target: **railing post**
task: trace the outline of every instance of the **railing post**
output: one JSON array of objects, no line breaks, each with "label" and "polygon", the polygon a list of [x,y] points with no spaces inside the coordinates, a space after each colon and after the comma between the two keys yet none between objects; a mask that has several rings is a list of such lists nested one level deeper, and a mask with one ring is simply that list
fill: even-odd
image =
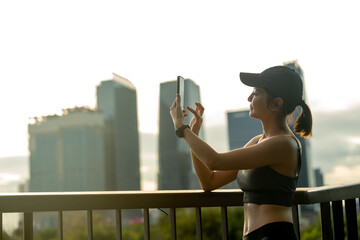
[{"label": "railing post", "polygon": [[196,239],[198,240],[202,240],[202,220],[201,209],[202,208],[198,207],[196,209]]},{"label": "railing post", "polygon": [[87,213],[87,220],[88,236],[88,240],[93,240],[93,221],[92,210],[88,210]]},{"label": "railing post", "polygon": [[321,209],[321,217],[322,235],[322,239],[325,240],[333,240],[333,236],[331,224],[331,220],[330,203],[328,202],[324,203],[320,203]]},{"label": "railing post", "polygon": [[116,209],[116,240],[122,240],[122,212],[121,214],[122,210],[120,209]]},{"label": "railing post", "polygon": [[170,208],[170,224],[171,236],[171,240],[175,240],[177,239],[176,226],[176,212],[175,208]]},{"label": "railing post", "polygon": [[221,217],[222,233],[222,240],[227,240],[228,238],[228,221],[227,212],[227,208],[226,206],[222,206],[221,209]]},{"label": "railing post", "polygon": [[299,218],[299,211],[297,203],[296,205],[293,205],[292,208],[293,222],[295,230],[296,235],[297,235],[299,240],[300,240],[300,235]]},{"label": "railing post", "polygon": [[3,234],[2,235],[3,232],[3,213],[0,213],[0,240],[4,239],[3,238],[3,235],[2,237]]},{"label": "railing post", "polygon": [[63,240],[63,213],[64,212],[60,211],[58,213],[58,238],[59,240]]},{"label": "railing post", "polygon": [[23,238],[26,240],[32,240],[33,238],[33,213],[31,212],[25,212],[24,215],[24,221]]},{"label": "railing post", "polygon": [[149,214],[149,210],[150,209],[147,208],[143,209],[144,213],[144,239],[146,240],[150,240],[150,231]]},{"label": "railing post", "polygon": [[347,233],[348,239],[354,240],[358,240],[357,220],[356,209],[356,199],[348,199],[350,200],[345,200],[345,209],[346,215]]},{"label": "railing post", "polygon": [[344,226],[343,207],[342,201],[336,201],[332,202],[332,208],[334,227],[334,235],[335,239],[345,239]]}]

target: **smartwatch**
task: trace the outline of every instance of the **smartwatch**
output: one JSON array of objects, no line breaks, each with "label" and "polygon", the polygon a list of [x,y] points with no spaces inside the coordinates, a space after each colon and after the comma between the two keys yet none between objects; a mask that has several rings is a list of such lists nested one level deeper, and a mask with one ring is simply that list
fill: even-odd
[{"label": "smartwatch", "polygon": [[184,136],[184,131],[186,128],[190,128],[190,126],[188,125],[183,125],[183,126],[177,129],[176,130],[176,134],[179,138],[183,138]]}]

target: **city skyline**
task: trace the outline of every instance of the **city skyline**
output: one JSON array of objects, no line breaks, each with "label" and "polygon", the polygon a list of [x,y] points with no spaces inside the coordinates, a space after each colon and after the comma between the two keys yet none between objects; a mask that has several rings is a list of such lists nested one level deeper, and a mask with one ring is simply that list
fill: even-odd
[{"label": "city skyline", "polygon": [[[0,144],[8,147],[0,149],[0,158],[28,154],[27,137],[24,133],[29,117],[59,113],[64,108],[79,106],[94,107],[96,103],[94,86],[98,80],[110,78],[112,72],[117,72],[129,79],[138,87],[139,103],[139,128],[141,132],[154,133],[158,132],[157,121],[159,83],[173,79],[178,75],[195,79],[202,89],[202,97],[209,125],[219,125],[225,122],[224,111],[248,107],[247,97],[251,90],[240,83],[238,75],[240,71],[259,72],[270,66],[297,59],[306,72],[309,105],[314,112],[339,111],[360,105],[360,96],[357,92],[357,59],[360,53],[359,36],[355,33],[360,17],[356,12],[358,2],[339,4],[322,1],[301,4],[278,1],[273,2],[261,1],[256,3],[237,1],[222,3],[203,1],[184,1],[181,5],[157,0],[151,4],[144,1],[141,8],[136,3],[111,1],[104,3],[91,3],[86,1],[53,3],[40,1],[31,4],[20,0],[16,2],[2,2],[0,6],[0,21],[9,23],[0,27],[4,37],[0,39],[1,54],[0,59],[1,65],[0,78],[3,84],[1,89],[0,102],[9,104],[2,105],[5,116],[0,125]],[[324,4],[328,7],[323,11]]]},{"label": "city skyline", "polygon": [[128,80],[114,73],[112,79],[102,81],[96,86],[97,92],[97,106],[95,110],[85,107],[77,107],[70,109],[63,109],[63,114],[38,117],[34,117],[34,123],[29,124],[29,146],[30,156],[29,160],[30,168],[29,186],[24,185],[23,191],[39,192],[50,191],[94,191],[141,190],[140,169],[137,96],[135,86]]},{"label": "city skyline", "polygon": [[[0,126],[0,159],[28,155],[28,145],[27,126],[31,117],[57,114],[64,108],[79,106],[96,107],[95,87],[101,79],[109,79],[112,72],[116,72],[132,81],[138,87],[139,131],[154,136],[158,131],[158,102],[160,82],[175,80],[177,75],[194,79],[202,89],[202,102],[205,108],[205,127],[211,129],[225,129],[226,111],[248,108],[247,98],[252,89],[240,84],[239,71],[259,72],[268,67],[297,59],[306,74],[307,99],[314,116],[314,137],[310,140],[314,143],[313,150],[318,158],[314,158],[314,167],[320,166],[336,180],[355,174],[355,170],[360,168],[360,154],[356,152],[360,145],[360,135],[357,125],[360,110],[359,77],[357,73],[360,50],[360,37],[356,31],[360,16],[357,12],[359,3],[355,1],[340,3],[325,1],[308,2],[268,1],[229,1],[220,3],[213,1],[185,1],[178,3],[156,0],[151,2],[143,1],[128,2],[110,1],[100,3],[84,1],[68,2],[28,1],[4,1],[0,3],[0,19],[2,36],[0,43],[1,82],[0,99],[3,113]],[[2,166],[4,180],[16,178],[7,168]],[[221,136],[226,135],[226,130],[222,130]],[[334,138],[336,132],[340,137]]]}]

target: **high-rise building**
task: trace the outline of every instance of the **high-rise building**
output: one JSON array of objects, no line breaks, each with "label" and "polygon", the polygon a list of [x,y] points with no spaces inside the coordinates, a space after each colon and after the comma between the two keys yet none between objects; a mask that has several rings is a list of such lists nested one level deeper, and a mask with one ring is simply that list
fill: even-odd
[{"label": "high-rise building", "polygon": [[228,133],[230,150],[242,147],[249,141],[254,137],[262,133],[262,128],[261,121],[257,119],[249,117],[250,110],[243,110],[241,111],[235,111],[227,112],[228,128]]},{"label": "high-rise building", "polygon": [[315,186],[318,187],[324,186],[324,181],[323,174],[320,168],[316,168],[315,170],[314,168],[315,182]]},{"label": "high-rise building", "polygon": [[105,190],[104,169],[105,171],[104,140],[103,132],[104,122],[103,115],[98,111],[82,107],[81,108],[65,109],[62,116],[54,115],[35,119],[35,123],[29,124],[28,128],[29,134],[30,166],[30,176],[29,191],[80,191]]},{"label": "high-rise building", "polygon": [[[190,151],[183,140],[178,138],[175,134],[174,126],[169,113],[170,108],[176,96],[176,91],[177,81],[170,81],[168,82],[161,83],[160,88],[159,127],[158,153],[159,159],[158,188],[160,190],[174,190],[195,189],[199,189],[200,185],[193,167],[191,159]],[[190,79],[185,79],[184,86],[184,104],[187,106],[194,106],[194,102],[200,102],[200,90],[198,85]],[[185,118],[185,124],[189,124],[191,116]],[[199,136],[204,139],[204,133],[202,127]]]},{"label": "high-rise building", "polygon": [[113,79],[102,81],[97,88],[97,108],[104,114],[105,128],[105,135],[106,181],[107,190],[140,190],[140,172],[139,141],[138,122],[137,99],[137,94],[135,86],[127,79],[113,73]]}]

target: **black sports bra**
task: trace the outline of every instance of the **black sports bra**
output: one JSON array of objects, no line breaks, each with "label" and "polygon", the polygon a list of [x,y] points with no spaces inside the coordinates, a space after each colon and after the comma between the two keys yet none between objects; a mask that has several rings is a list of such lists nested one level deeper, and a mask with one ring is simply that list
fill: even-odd
[{"label": "black sports bra", "polygon": [[294,137],[298,145],[298,167],[297,176],[293,177],[289,177],[282,174],[276,171],[272,168],[270,166],[266,166],[258,168],[245,170],[239,170],[237,178],[238,185],[244,193],[244,203],[267,204],[279,205],[284,206],[291,206],[293,201],[294,194],[296,190],[298,178],[301,166],[301,145],[299,142],[299,140]]}]

